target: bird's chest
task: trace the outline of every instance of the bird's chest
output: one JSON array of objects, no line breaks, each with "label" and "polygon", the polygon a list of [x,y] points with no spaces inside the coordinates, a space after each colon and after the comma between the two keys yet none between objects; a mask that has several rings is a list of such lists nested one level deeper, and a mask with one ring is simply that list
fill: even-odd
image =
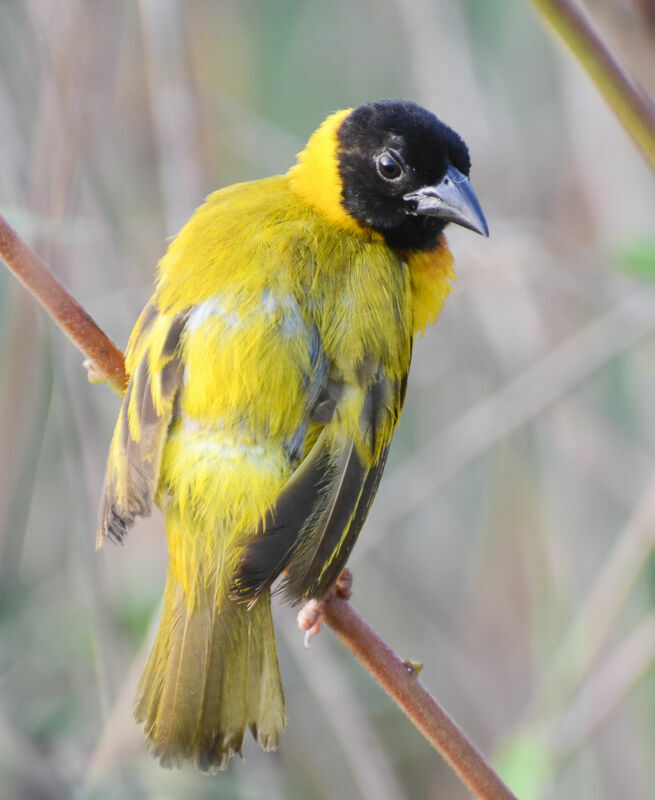
[{"label": "bird's chest", "polygon": [[362,364],[376,364],[396,376],[403,376],[409,367],[412,322],[411,291],[408,269],[404,263],[391,254],[380,263],[380,259],[359,259],[347,270],[318,277],[307,299],[307,320],[318,330],[322,347],[331,366],[345,376],[358,373]]}]

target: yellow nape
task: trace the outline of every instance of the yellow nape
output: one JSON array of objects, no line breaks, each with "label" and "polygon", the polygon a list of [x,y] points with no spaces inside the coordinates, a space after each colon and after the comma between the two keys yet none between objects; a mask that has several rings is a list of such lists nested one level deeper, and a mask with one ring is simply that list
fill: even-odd
[{"label": "yellow nape", "polygon": [[342,206],[342,185],[338,169],[337,138],[339,128],[344,119],[349,115],[352,109],[345,109],[330,115],[312,135],[303,151],[298,154],[298,163],[289,170],[288,175],[290,185],[294,192],[334,224],[349,231],[363,235],[369,235],[373,233],[364,229]]}]

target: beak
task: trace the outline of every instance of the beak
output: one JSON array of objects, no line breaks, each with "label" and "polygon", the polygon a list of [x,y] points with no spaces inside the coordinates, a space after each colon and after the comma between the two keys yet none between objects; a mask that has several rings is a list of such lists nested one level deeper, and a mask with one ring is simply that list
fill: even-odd
[{"label": "beak", "polygon": [[414,206],[411,213],[421,215],[436,217],[462,226],[487,237],[489,233],[488,226],[477,198],[467,177],[451,165],[440,182],[434,186],[426,186],[405,195],[403,199]]}]

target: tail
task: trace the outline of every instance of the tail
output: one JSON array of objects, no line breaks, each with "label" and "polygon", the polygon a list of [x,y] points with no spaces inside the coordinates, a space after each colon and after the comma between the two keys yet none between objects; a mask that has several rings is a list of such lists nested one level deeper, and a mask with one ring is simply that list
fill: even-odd
[{"label": "tail", "polygon": [[252,608],[236,604],[226,597],[218,602],[212,586],[202,589],[190,612],[183,589],[169,569],[160,626],[137,691],[134,710],[137,722],[143,722],[146,742],[163,766],[180,766],[185,761],[192,761],[201,771],[214,772],[225,767],[230,756],[240,753],[247,726],[265,751],[275,749],[286,722],[283,693],[277,659],[269,595],[262,596]]}]

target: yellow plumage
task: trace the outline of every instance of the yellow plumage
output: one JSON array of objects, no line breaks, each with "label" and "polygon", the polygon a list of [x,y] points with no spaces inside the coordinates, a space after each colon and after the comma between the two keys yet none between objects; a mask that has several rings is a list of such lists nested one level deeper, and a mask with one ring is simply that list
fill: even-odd
[{"label": "yellow plumage", "polygon": [[[442,236],[430,251],[406,252],[390,248],[382,235],[352,218],[343,208],[337,158],[337,131],[348,110],[326,120],[288,175],[228,187],[209,196],[174,240],[159,265],[156,290],[132,332],[125,360],[131,379],[111,445],[100,522],[100,536],[121,540],[136,515],[148,514],[154,501],[165,511],[170,562],[160,628],[139,687],[135,709],[150,745],[166,765],[192,759],[201,769],[214,770],[241,748],[245,728],[249,726],[264,748],[274,748],[286,721],[269,604],[269,585],[282,567],[287,569],[288,591],[294,599],[323,595],[345,562],[373,497],[402,404],[414,336],[437,318],[453,278],[452,259]],[[276,520],[301,515],[285,550],[274,537]]]}]

